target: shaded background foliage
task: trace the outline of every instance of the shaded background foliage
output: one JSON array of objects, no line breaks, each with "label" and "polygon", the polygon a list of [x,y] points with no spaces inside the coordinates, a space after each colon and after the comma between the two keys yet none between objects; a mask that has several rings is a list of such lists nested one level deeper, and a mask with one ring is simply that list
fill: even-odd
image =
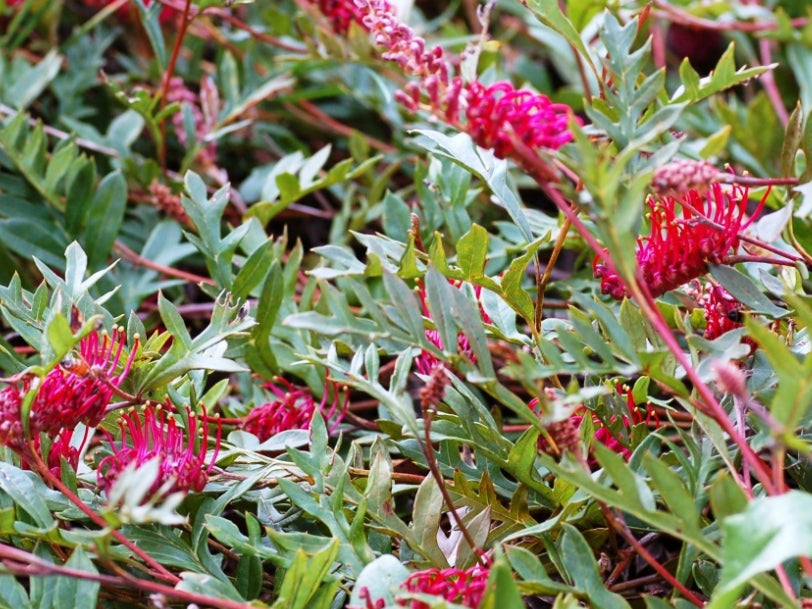
[{"label": "shaded background foliage", "polygon": [[[810,596],[809,347],[809,181],[810,33],[808,9],[795,2],[723,3],[500,2],[487,11],[471,2],[398,4],[398,16],[472,86],[508,81],[514,94],[525,86],[573,110],[557,144],[520,147],[522,137],[486,113],[484,134],[425,89],[411,108],[402,95],[427,75],[384,58],[361,14],[376,2],[167,3],[5,1],[0,6],[0,365],[8,378],[0,414],[6,423],[0,484],[0,605],[12,607],[253,606],[280,607],[568,607],[803,606]],[[753,194],[726,195],[753,213],[752,238],[702,261],[702,281],[646,300],[636,257],[659,218],[647,194],[747,177]],[[99,392],[115,381],[114,395],[58,437],[34,418],[45,406],[72,405],[78,392],[43,399],[54,378]],[[98,478],[146,421],[179,447],[136,462],[142,469]],[[116,324],[124,347],[115,359],[86,346]],[[602,260],[629,299],[602,296],[595,260]],[[179,454],[210,475],[204,489],[172,458]],[[505,137],[497,153],[475,146],[490,137]],[[663,223],[664,239],[688,239]],[[687,175],[668,163],[688,158]],[[716,168],[702,180],[691,171]]]}]

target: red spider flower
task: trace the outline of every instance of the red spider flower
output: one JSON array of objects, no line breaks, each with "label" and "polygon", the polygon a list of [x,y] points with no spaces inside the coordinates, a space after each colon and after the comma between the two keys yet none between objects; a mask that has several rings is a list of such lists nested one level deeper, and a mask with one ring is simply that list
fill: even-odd
[{"label": "red spider flower", "polygon": [[[489,568],[480,565],[476,565],[468,569],[464,570],[456,568],[439,569],[433,568],[413,573],[402,586],[408,592],[434,595],[448,601],[473,609],[478,609],[486,590]],[[418,600],[398,599],[397,605],[411,609],[430,609],[428,604]]]},{"label": "red spider flower", "polygon": [[432,112],[470,135],[477,144],[485,148],[492,148],[499,159],[514,156],[516,141],[533,150],[557,149],[572,139],[568,121],[574,117],[572,109],[562,104],[554,104],[544,95],[518,89],[508,82],[500,82],[487,86],[475,81],[468,83],[458,76],[451,77],[448,61],[441,46],[427,47],[426,41],[406,25],[399,22],[394,7],[385,0],[356,0],[363,26],[371,33],[377,45],[386,50],[380,56],[385,60],[397,63],[402,71],[418,78],[417,82],[408,83],[403,91],[398,92],[397,99],[412,111],[417,109],[422,99],[426,98]]},{"label": "red spider flower", "polygon": [[[129,372],[137,349],[137,339],[127,359],[122,363],[126,334],[121,328],[114,328],[112,335],[105,332],[94,332],[80,341],[78,354],[71,354],[41,379],[30,409],[28,424],[31,439],[38,443],[41,432],[54,439],[65,429],[72,430],[79,422],[93,428],[101,421],[114,394]],[[22,387],[8,386],[0,392],[0,442],[19,452],[23,450],[26,441],[23,431],[21,406],[23,397],[37,380],[29,375],[23,378]]]},{"label": "red spider flower", "polygon": [[43,431],[51,436],[55,435],[63,428],[72,428],[79,422],[95,428],[106,414],[106,409],[117,389],[130,371],[137,348],[137,340],[124,364],[120,367],[126,338],[125,330],[116,327],[111,334],[94,332],[80,341],[79,354],[67,356],[60,365],[47,374],[38,390],[32,406],[30,422],[32,433]]},{"label": "red spider flower", "polygon": [[[686,283],[708,272],[710,264],[725,264],[739,246],[741,235],[755,219],[763,208],[768,192],[762,198],[751,216],[746,218],[749,190],[738,185],[724,186],[714,182],[704,197],[695,189],[690,190],[679,200],[671,196],[655,198],[650,196],[646,202],[650,209],[651,232],[649,236],[638,238],[636,255],[641,274],[653,297],[657,297]],[[601,292],[620,300],[628,294],[620,278],[600,262],[605,253],[596,258],[594,269],[595,276],[601,279]]]},{"label": "red spider flower", "polygon": [[518,140],[531,150],[548,149],[558,149],[572,139],[568,122],[573,115],[572,109],[565,105],[552,103],[545,95],[516,89],[509,82],[499,82],[487,87],[476,81],[466,85],[467,107],[465,111],[467,122],[466,129],[478,145],[484,148],[492,148],[496,157],[505,158],[510,156],[515,146],[514,141]]},{"label": "red spider flower", "polygon": [[171,412],[171,407],[163,407],[150,403],[140,413],[134,410],[122,415],[119,421],[120,440],[116,441],[111,434],[106,432],[111,453],[99,462],[97,473],[98,487],[106,491],[111,488],[122,471],[132,463],[137,468],[156,457],[160,460],[158,473],[146,497],[153,497],[159,493],[163,498],[174,492],[202,491],[208,480],[208,475],[214,465],[220,444],[220,428],[218,424],[214,450],[207,462],[206,456],[208,443],[208,418],[205,412],[200,415],[192,413],[187,407],[188,428],[181,427]]},{"label": "red spider flower", "polygon": [[336,430],[347,408],[349,395],[345,393],[342,401],[338,385],[334,382],[327,382],[321,402],[316,402],[309,388],[295,386],[282,377],[275,378],[275,383],[269,383],[265,386],[276,395],[277,399],[263,404],[253,409],[243,420],[240,427],[244,430],[257,436],[262,442],[283,431],[295,429],[309,429],[314,414],[317,410],[326,421],[333,420],[330,426],[331,433]]}]

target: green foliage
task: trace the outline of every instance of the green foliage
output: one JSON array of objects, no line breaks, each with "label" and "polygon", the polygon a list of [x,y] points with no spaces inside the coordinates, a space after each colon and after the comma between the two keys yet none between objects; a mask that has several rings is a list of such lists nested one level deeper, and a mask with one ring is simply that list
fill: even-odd
[{"label": "green foliage", "polygon": [[[466,3],[399,3],[398,15],[424,37],[383,48],[391,33],[348,17],[365,8],[310,1],[267,3],[207,1],[184,4],[0,1],[0,327],[0,607],[132,607],[153,604],[287,609],[466,605],[442,598],[457,582],[441,579],[485,562],[488,575],[477,609],[572,608],[799,607],[811,597],[810,574],[810,337],[812,99],[808,16],[793,4],[541,1],[499,3],[473,15]],[[645,197],[710,187],[687,169],[674,177],[674,161],[705,161],[728,192],[737,181],[752,188],[754,201],[770,185],[764,214],[716,251],[713,236],[731,218],[720,208],[686,222],[679,207],[661,237],[670,241],[646,263],[672,275],[710,269],[653,300],[645,288],[639,252],[651,227]],[[548,115],[536,90],[557,104],[563,122],[543,125],[562,145],[536,146],[531,136]],[[438,587],[403,595],[409,575],[431,568]],[[603,264],[626,297],[618,302],[602,295],[596,264]],[[469,86],[501,83],[477,116]],[[58,435],[52,430],[95,404],[104,401]],[[155,407],[154,426],[126,432]],[[498,134],[503,146],[495,152],[476,145]]]}]

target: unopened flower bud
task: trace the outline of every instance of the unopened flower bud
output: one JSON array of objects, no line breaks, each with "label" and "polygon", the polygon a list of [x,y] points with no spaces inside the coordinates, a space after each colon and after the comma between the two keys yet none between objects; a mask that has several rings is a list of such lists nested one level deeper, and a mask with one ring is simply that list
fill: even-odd
[{"label": "unopened flower bud", "polygon": [[715,375],[715,380],[717,385],[724,393],[740,399],[746,399],[749,394],[746,385],[746,375],[737,365],[727,360],[718,360],[711,363],[711,368]]},{"label": "unopened flower bud", "polygon": [[656,170],[652,182],[652,187],[657,195],[679,197],[690,190],[695,190],[700,194],[706,193],[711,184],[720,172],[715,166],[708,162],[685,159],[680,159],[667,164]]}]

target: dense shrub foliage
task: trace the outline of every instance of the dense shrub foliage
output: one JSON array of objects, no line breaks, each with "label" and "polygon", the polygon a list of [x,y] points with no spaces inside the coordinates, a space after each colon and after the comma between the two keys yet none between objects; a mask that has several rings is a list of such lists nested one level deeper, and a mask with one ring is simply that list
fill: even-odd
[{"label": "dense shrub foliage", "polygon": [[575,608],[812,607],[812,281],[812,126],[812,13],[799,2],[513,0],[438,2],[399,0],[0,0],[0,606],[9,608],[188,607],[303,609]]}]

